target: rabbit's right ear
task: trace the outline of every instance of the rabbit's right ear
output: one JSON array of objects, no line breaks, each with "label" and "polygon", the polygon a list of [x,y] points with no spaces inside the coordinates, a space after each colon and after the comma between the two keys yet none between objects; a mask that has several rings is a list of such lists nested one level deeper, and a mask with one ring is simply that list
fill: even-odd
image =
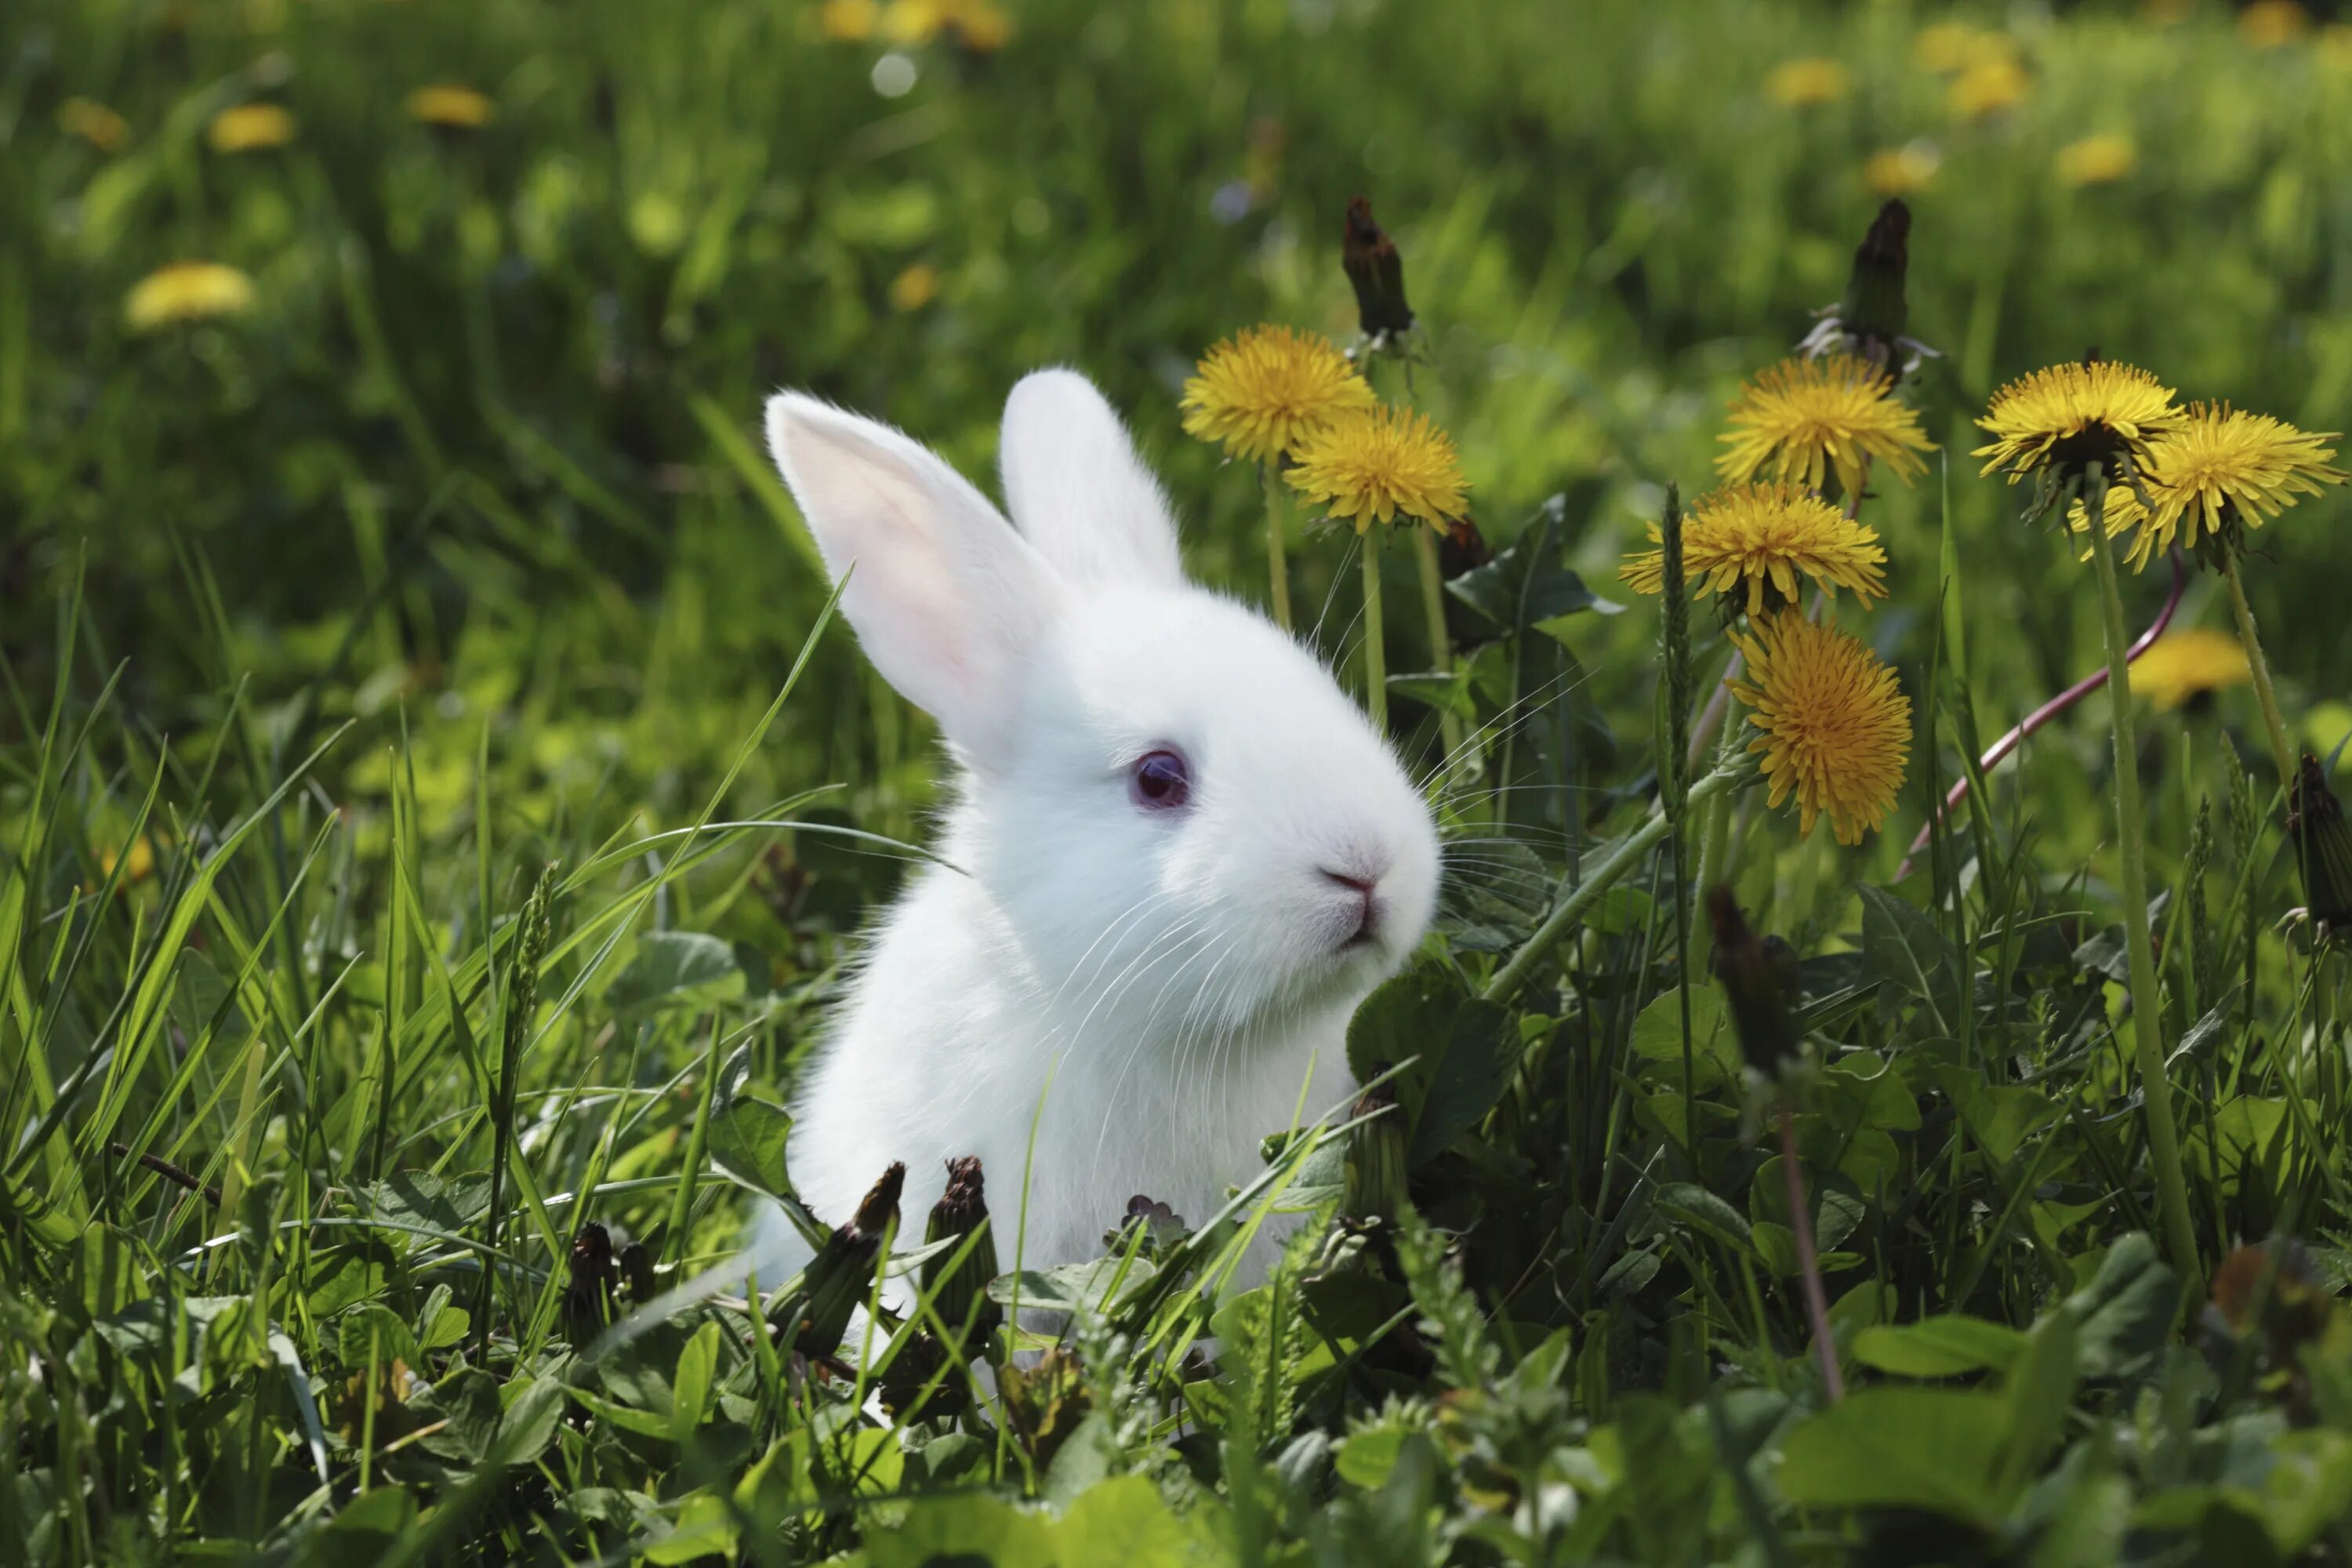
[{"label": "rabbit's right ear", "polygon": [[770,399],[765,415],[771,453],[835,577],[851,574],[840,604],[872,663],[899,692],[936,719],[946,735],[984,764],[1007,737],[1018,664],[1057,613],[1066,589],[1045,562],[979,492],[937,456],[898,431],[802,395],[788,392]]}]

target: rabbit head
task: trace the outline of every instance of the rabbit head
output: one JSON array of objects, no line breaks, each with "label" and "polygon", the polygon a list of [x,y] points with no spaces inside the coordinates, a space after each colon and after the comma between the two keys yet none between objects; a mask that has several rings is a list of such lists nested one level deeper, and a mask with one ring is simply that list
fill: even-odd
[{"label": "rabbit head", "polygon": [[842,592],[841,607],[876,668],[908,700],[932,715],[964,770],[943,855],[983,887],[1011,937],[1002,963],[1070,1018],[1065,1039],[1082,1053],[1088,1039],[1280,1034],[1306,1016],[1350,1007],[1420,943],[1434,902],[1439,854],[1427,807],[1385,742],[1315,656],[1245,605],[1186,581],[1170,508],[1109,405],[1083,376],[1059,370],[1032,374],[1013,390],[1003,419],[1000,466],[1012,523],[941,459],[897,431],[795,393],[775,396],[766,410],[770,447]]}]

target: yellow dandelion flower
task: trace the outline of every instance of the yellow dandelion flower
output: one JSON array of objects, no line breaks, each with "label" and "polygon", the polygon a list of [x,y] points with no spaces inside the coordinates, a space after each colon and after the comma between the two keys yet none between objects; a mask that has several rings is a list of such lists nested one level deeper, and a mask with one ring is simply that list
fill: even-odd
[{"label": "yellow dandelion flower", "polygon": [[102,877],[113,877],[119,864],[121,868],[121,880],[127,884],[143,880],[154,873],[156,857],[155,847],[150,836],[142,835],[125,849],[110,847],[102,850],[99,858],[100,869]]},{"label": "yellow dandelion flower", "polygon": [[2293,0],[2256,0],[2238,12],[2237,24],[2241,38],[2251,47],[2263,49],[2278,47],[2296,41],[2311,28],[2311,18],[2303,6]]},{"label": "yellow dandelion flower", "polygon": [[1780,105],[1795,108],[1834,102],[1847,96],[1851,83],[1846,67],[1835,59],[1819,57],[1789,59],[1775,67],[1767,76],[1765,89],[1768,97]]},{"label": "yellow dandelion flower", "polygon": [[2058,174],[2063,183],[2077,187],[2118,181],[2129,175],[2137,165],[2137,149],[2134,141],[2126,134],[2095,134],[2077,141],[2062,149],[2055,159]]},{"label": "yellow dandelion flower", "polygon": [[1819,490],[1832,471],[1848,495],[1862,491],[1868,460],[1875,458],[1905,481],[1926,469],[1917,453],[1934,449],[1913,410],[1888,395],[1891,382],[1885,369],[1858,357],[1833,353],[1818,359],[1787,359],[1757,375],[1729,405],[1732,428],[1717,438],[1730,448],[1717,457],[1717,468],[1728,483],[1755,479],[1770,464],[1770,478]]},{"label": "yellow dandelion flower", "polygon": [[881,10],[876,0],[825,0],[818,8],[818,27],[823,37],[832,41],[855,43],[866,41],[875,34]]},{"label": "yellow dandelion flower", "polygon": [[207,142],[215,152],[231,154],[283,146],[295,139],[299,124],[293,113],[282,106],[262,101],[234,106],[215,117],[207,130]]},{"label": "yellow dandelion flower", "polygon": [[1948,74],[1961,71],[1981,56],[1983,35],[1963,23],[1944,22],[1923,28],[1914,41],[1914,58],[1923,69]]},{"label": "yellow dandelion flower", "polygon": [[1948,88],[1948,98],[1952,112],[1964,119],[1981,119],[2013,106],[2025,97],[2032,84],[2029,76],[2017,60],[2005,55],[1979,60],[1963,70]]},{"label": "yellow dandelion flower", "polygon": [[2008,467],[2011,482],[2031,472],[2054,466],[2065,473],[2129,450],[2136,462],[2145,463],[2150,439],[2178,425],[2182,416],[2173,401],[2173,392],[2150,373],[2120,362],[2100,360],[2052,366],[2018,378],[1996,391],[1978,425],[1996,438],[1970,455],[1989,458],[1980,471],[1986,475]]},{"label": "yellow dandelion flower", "polygon": [[1903,783],[1910,742],[1911,707],[1893,671],[1864,644],[1833,626],[1811,623],[1796,610],[1786,610],[1731,639],[1747,660],[1747,669],[1731,690],[1749,709],[1748,721],[1760,733],[1748,749],[1761,755],[1773,808],[1795,795],[1803,832],[1810,834],[1818,816],[1828,814],[1838,842],[1853,846],[1883,824]]},{"label": "yellow dandelion flower", "polygon": [[887,289],[889,302],[894,310],[903,312],[916,311],[935,299],[940,288],[940,276],[936,267],[927,262],[918,262],[908,267],[893,279]]},{"label": "yellow dandelion flower", "polygon": [[236,268],[219,263],[191,261],[168,264],[135,284],[125,300],[125,318],[134,331],[149,331],[170,323],[245,313],[254,306],[257,295],[251,278]]},{"label": "yellow dandelion flower", "polygon": [[2228,687],[2249,684],[2252,680],[2248,655],[2237,637],[2210,628],[2189,628],[2162,637],[2130,666],[2128,678],[2133,691],[2148,696],[2159,710],[2174,710]]},{"label": "yellow dandelion flower", "polygon": [[[1717,490],[1693,502],[1683,529],[1685,577],[1698,594],[1727,594],[1745,582],[1747,615],[1759,616],[1773,604],[1787,605],[1799,599],[1801,573],[1832,598],[1842,585],[1864,599],[1885,596],[1882,567],[1886,556],[1874,531],[1846,516],[1841,509],[1800,488],[1788,485],[1751,484]],[[1660,549],[1629,556],[1619,574],[1637,593],[1663,592],[1664,551]],[[1662,527],[1654,521],[1646,526],[1651,542],[1663,545]]]},{"label": "yellow dandelion flower", "polygon": [[55,121],[61,132],[80,138],[100,151],[110,153],[119,150],[130,141],[130,126],[120,114],[101,102],[78,96],[66,99],[56,110]]},{"label": "yellow dandelion flower", "polygon": [[1261,326],[1245,330],[1209,351],[1182,392],[1183,428],[1196,438],[1222,442],[1230,455],[1250,462],[1270,462],[1295,452],[1300,442],[1347,410],[1370,408],[1376,400],[1370,387],[1346,357],[1324,337],[1280,326]]},{"label": "yellow dandelion flower", "polygon": [[1940,157],[1930,145],[1916,142],[1901,147],[1883,149],[1874,153],[1865,161],[1863,173],[1864,182],[1873,193],[1885,198],[1911,195],[1929,185],[1940,166]]},{"label": "yellow dandelion flower", "polygon": [[1401,515],[1435,524],[1459,518],[1465,509],[1467,487],[1452,438],[1423,415],[1380,405],[1344,415],[1307,437],[1295,451],[1296,465],[1286,475],[1291,485],[1322,506],[1329,516],[1350,521],[1360,534],[1375,521],[1386,524]]},{"label": "yellow dandelion flower", "polygon": [[418,88],[407,97],[405,108],[410,117],[423,123],[448,129],[469,130],[483,127],[494,117],[495,107],[488,96],[462,84],[444,83]]},{"label": "yellow dandelion flower", "polygon": [[2176,540],[2193,549],[2201,528],[2208,535],[2218,534],[2231,517],[2254,528],[2294,504],[2299,495],[2319,495],[2325,486],[2344,483],[2347,473],[2333,466],[2335,433],[2307,433],[2275,418],[2200,403],[2192,405],[2184,420],[2149,446],[2143,467],[2152,513],[2129,496],[2127,508],[2107,508],[2111,533],[2136,523],[2140,531],[2128,556],[2140,570]]}]

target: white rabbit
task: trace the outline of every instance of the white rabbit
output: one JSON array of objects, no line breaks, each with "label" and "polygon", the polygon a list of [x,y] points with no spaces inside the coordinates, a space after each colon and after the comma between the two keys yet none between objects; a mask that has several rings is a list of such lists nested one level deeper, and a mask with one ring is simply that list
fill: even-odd
[{"label": "white rabbit", "polygon": [[[938,721],[960,771],[940,850],[880,921],[843,1009],[798,1093],[788,1164],[815,1215],[837,1225],[892,1161],[907,1165],[901,1225],[918,1238],[952,1156],[981,1157],[1002,1266],[1036,1268],[1094,1258],[1132,1194],[1146,1194],[1198,1225],[1259,1170],[1262,1137],[1340,1101],[1351,1087],[1343,1035],[1353,1008],[1419,944],[1434,905],[1439,852],[1428,809],[1383,740],[1312,654],[1249,608],[1184,579],[1170,509],[1105,399],[1082,375],[1053,369],[1024,378],[1007,400],[1000,460],[1013,525],[940,458],[897,431],[796,393],[767,405],[769,447],[835,576],[852,571],[840,606],[880,673]],[[807,1260],[797,1235],[773,1212],[756,1226],[751,1257],[769,1285]]]}]

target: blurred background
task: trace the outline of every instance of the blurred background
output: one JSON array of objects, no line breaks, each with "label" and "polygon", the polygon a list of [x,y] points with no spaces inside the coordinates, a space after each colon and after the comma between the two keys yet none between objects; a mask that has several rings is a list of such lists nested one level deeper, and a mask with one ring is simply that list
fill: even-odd
[{"label": "blurred background", "polygon": [[[2090,347],[2153,367],[2187,397],[2227,398],[2323,430],[2352,417],[2352,26],[2294,3],[1990,7],[1486,0],[1472,8],[1360,0],[17,0],[0,8],[0,647],[17,699],[0,706],[0,740],[47,709],[60,602],[86,569],[85,684],[125,662],[120,704],[151,738],[209,733],[235,699],[278,745],[356,716],[322,776],[339,801],[380,796],[404,725],[427,824],[455,824],[471,804],[478,749],[520,821],[691,810],[774,697],[824,595],[757,445],[762,395],[799,385],[900,424],[989,483],[1003,394],[1028,368],[1065,362],[1104,383],[1169,480],[1197,573],[1262,597],[1256,478],[1179,431],[1178,387],[1207,345],[1259,319],[1353,336],[1353,301],[1337,259],[1344,204],[1361,193],[1397,237],[1426,337],[1417,395],[1461,442],[1477,521],[1497,542],[1561,492],[1578,563],[1602,594],[1669,479],[1706,489],[1724,400],[1840,295],[1853,245],[1885,196],[1913,204],[1910,331],[1941,350],[1913,389],[1948,466],[1874,502],[1895,594],[1869,632],[1918,689],[1945,516],[1963,542],[1972,685],[1989,731],[2098,661],[2095,598],[2055,539],[2015,521],[2018,493],[1975,477],[1970,420],[2001,380]],[[910,832],[934,772],[925,731],[834,632],[744,777],[761,799],[843,780],[838,809],[867,827]],[[2332,493],[2264,531],[2252,581],[2287,701],[2324,746],[2352,728],[2346,504]],[[1592,709],[1645,751],[1655,621],[1643,605],[1569,632]],[[2096,837],[2094,713],[2029,758],[2059,816]],[[1351,618],[1341,541],[1297,547],[1309,606],[1339,595],[1330,647]],[[2209,578],[2190,589],[2186,621],[2226,622]],[[2126,589],[2140,618],[2161,599],[2161,569]],[[2221,721],[2252,733],[2237,690]]]}]

